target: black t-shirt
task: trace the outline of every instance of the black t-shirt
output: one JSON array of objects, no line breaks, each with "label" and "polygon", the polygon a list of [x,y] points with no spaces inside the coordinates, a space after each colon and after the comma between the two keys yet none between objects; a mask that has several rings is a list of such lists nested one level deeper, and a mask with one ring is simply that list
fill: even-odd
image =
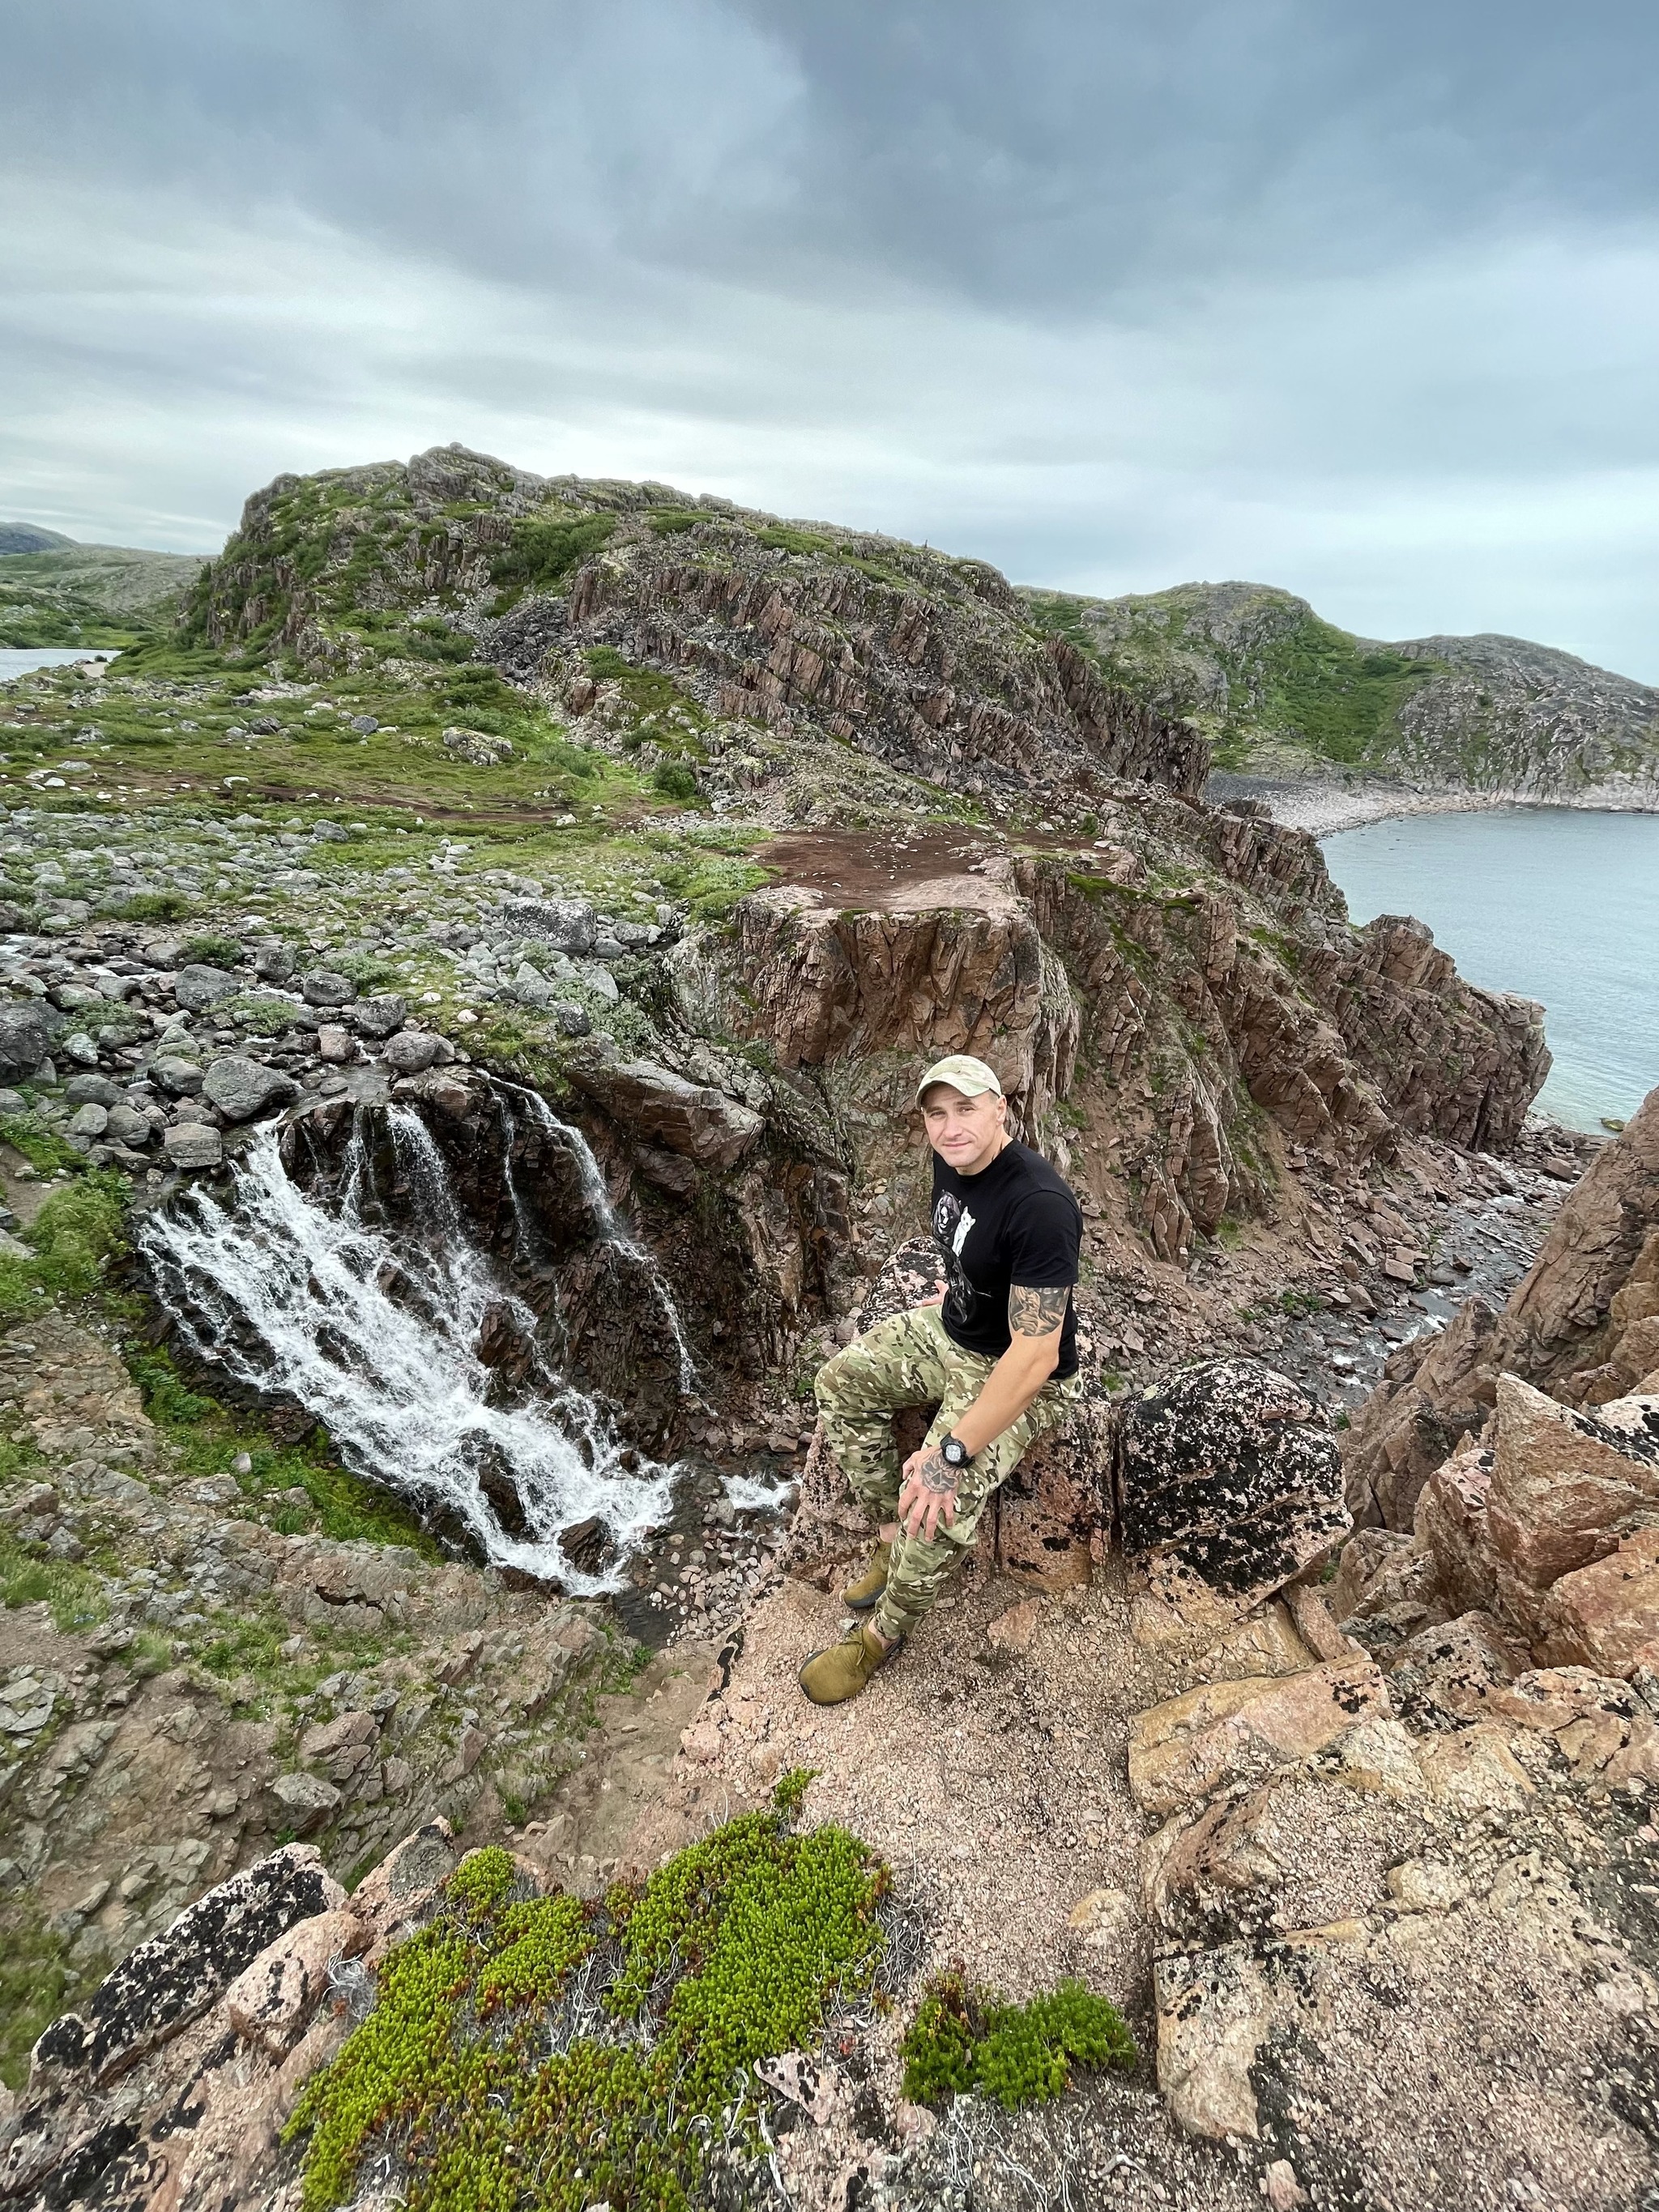
[{"label": "black t-shirt", "polygon": [[[932,1224],[949,1279],[941,1316],[947,1336],[963,1348],[997,1358],[1011,1346],[1007,1308],[1011,1285],[1039,1288],[1071,1287],[1078,1281],[1082,1222],[1078,1200],[1054,1169],[1041,1155],[1013,1139],[977,1175],[963,1176],[934,1155]],[[1057,1379],[1077,1372],[1075,1310],[1069,1297],[1061,1331]]]}]

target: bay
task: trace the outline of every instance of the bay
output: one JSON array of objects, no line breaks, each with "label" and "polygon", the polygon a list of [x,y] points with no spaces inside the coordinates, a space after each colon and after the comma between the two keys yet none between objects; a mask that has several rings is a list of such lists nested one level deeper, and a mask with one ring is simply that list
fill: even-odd
[{"label": "bay", "polygon": [[1322,839],[1326,860],[1358,923],[1383,913],[1415,915],[1427,923],[1468,981],[1541,1000],[1554,1063],[1536,1108],[1569,1127],[1597,1131],[1604,1118],[1626,1120],[1659,1079],[1659,816],[1534,806],[1387,819]]},{"label": "bay", "polygon": [[114,657],[114,648],[0,648],[0,684],[41,667],[59,666],[92,659],[106,661]]}]

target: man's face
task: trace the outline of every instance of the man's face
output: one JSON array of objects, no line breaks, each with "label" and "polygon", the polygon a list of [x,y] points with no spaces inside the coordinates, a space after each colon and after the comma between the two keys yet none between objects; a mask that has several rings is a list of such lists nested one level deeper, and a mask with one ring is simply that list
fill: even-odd
[{"label": "man's face", "polygon": [[929,1144],[937,1154],[958,1173],[975,1174],[988,1164],[1001,1146],[1006,1118],[1006,1098],[992,1092],[967,1097],[946,1083],[931,1085],[921,1103]]}]

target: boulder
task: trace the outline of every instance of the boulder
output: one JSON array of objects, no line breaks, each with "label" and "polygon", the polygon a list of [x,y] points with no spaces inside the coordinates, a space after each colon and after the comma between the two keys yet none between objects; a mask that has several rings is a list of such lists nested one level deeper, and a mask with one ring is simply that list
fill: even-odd
[{"label": "boulder", "polygon": [[309,971],[302,977],[300,988],[305,1000],[309,1006],[330,1007],[344,1006],[356,998],[356,988],[347,977],[334,971],[319,969]]},{"label": "boulder", "polygon": [[64,1086],[64,1097],[72,1107],[92,1103],[112,1109],[120,1102],[123,1095],[118,1085],[106,1077],[94,1073],[84,1073],[70,1077]]},{"label": "boulder", "polygon": [[77,1109],[66,1125],[66,1134],[71,1138],[77,1137],[96,1139],[105,1135],[109,1119],[108,1109],[99,1104],[88,1103]]},{"label": "boulder", "polygon": [[51,1054],[55,1042],[64,1028],[64,1018],[46,1001],[31,1000],[0,1005],[0,1079],[8,1082],[27,1079]]},{"label": "boulder", "polygon": [[353,1910],[373,1928],[377,1953],[410,1931],[429,1912],[461,1857],[449,1821],[441,1819],[429,1822],[404,1840],[360,1881],[352,1899]]},{"label": "boulder", "polygon": [[1256,1361],[1228,1359],[1197,1363],[1148,1386],[1124,1409],[1117,1446],[1116,1486],[1121,1539],[1151,1604],[1143,1610],[1169,1633],[1221,1628],[1304,1572],[1332,1549],[1349,1527],[1337,1447],[1324,1411],[1302,1388]]},{"label": "boulder", "polygon": [[217,1129],[198,1122],[188,1121],[172,1126],[163,1132],[163,1146],[167,1164],[177,1169],[199,1170],[220,1165],[223,1157],[222,1139]]},{"label": "boulder", "polygon": [[449,1059],[450,1049],[445,1040],[432,1032],[404,1030],[389,1038],[383,1051],[386,1065],[399,1075],[418,1075]]},{"label": "boulder", "polygon": [[361,1057],[361,1048],[349,1030],[342,1025],[324,1024],[320,1026],[317,1034],[319,1056],[326,1065],[347,1065]]},{"label": "boulder", "polygon": [[279,1775],[268,1785],[276,1821],[303,1836],[325,1825],[343,1802],[341,1790],[322,1778],[307,1773],[290,1772]]},{"label": "boulder", "polygon": [[114,1141],[131,1146],[142,1146],[149,1142],[152,1133],[151,1124],[144,1115],[126,1105],[118,1105],[109,1109],[106,1133]]},{"label": "boulder", "polygon": [[1562,1577],[1550,1589],[1540,1612],[1539,1648],[1546,1662],[1553,1666],[1584,1665],[1607,1674],[1628,1677],[1641,1668],[1659,1669],[1659,1528],[1647,1527],[1622,1539],[1610,1554]]},{"label": "boulder", "polygon": [[211,1062],[203,1079],[203,1095],[228,1122],[238,1123],[258,1118],[288,1104],[299,1096],[300,1086],[288,1076],[241,1054],[227,1054]]},{"label": "boulder", "polygon": [[1516,1376],[1503,1375],[1497,1378],[1490,1479],[1486,1492],[1484,1540],[1493,1565],[1500,1607],[1524,1627],[1536,1618],[1536,1595],[1567,1573],[1610,1553],[1644,1512],[1659,1512],[1659,1435],[1623,1427],[1558,1404]]},{"label": "boulder", "polygon": [[568,1072],[573,1083],[628,1131],[707,1166],[729,1168],[754,1146],[764,1126],[763,1117],[714,1087],[696,1085],[648,1060],[612,1062],[597,1057],[572,1066]]},{"label": "boulder", "polygon": [[152,1070],[154,1079],[174,1097],[197,1094],[203,1089],[204,1072],[198,1062],[172,1054],[163,1054],[154,1061]]},{"label": "boulder", "polygon": [[401,1028],[407,1017],[406,1001],[399,995],[388,994],[353,1000],[344,1010],[344,1019],[361,1035],[377,1039],[388,1037]]},{"label": "boulder", "polygon": [[174,995],[179,1006],[194,1013],[204,1012],[237,993],[239,987],[234,978],[221,969],[203,963],[190,963],[178,969],[174,981]]},{"label": "boulder", "polygon": [[64,2015],[46,2030],[34,2048],[34,2072],[84,2069],[96,2082],[111,2079],[146,2051],[174,2035],[207,2008],[261,1953],[296,1923],[345,1907],[345,1892],[326,1872],[314,1847],[290,1844],[218,1886],[186,1908],[164,1935],[138,1946],[110,1973],[80,2013]]},{"label": "boulder", "polygon": [[1281,1676],[1206,1683],[1139,1715],[1131,1730],[1127,1773],[1132,1794],[1143,1811],[1160,1819],[1233,1783],[1258,1780],[1279,1767],[1307,1759],[1333,1743],[1362,1719],[1391,1717],[1389,1693],[1375,1662],[1359,1656]]},{"label": "boulder", "polygon": [[1025,1454],[996,1494],[996,1564],[1009,1578],[1026,1588],[1050,1594],[1087,1584],[1092,1571],[1092,1538],[1109,1521],[1109,1477],[1112,1450],[1113,1410],[1104,1400],[1084,1398],[1063,1427],[1038,1439]]},{"label": "boulder", "polygon": [[502,914],[510,933],[538,939],[565,955],[580,956],[591,952],[597,938],[597,918],[594,908],[586,901],[572,899],[542,901],[517,899],[506,902]]}]

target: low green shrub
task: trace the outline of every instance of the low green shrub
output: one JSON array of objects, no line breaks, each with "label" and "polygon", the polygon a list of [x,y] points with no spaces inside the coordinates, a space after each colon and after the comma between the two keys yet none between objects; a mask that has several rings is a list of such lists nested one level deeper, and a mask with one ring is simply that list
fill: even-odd
[{"label": "low green shrub", "polygon": [[[888,1875],[857,1838],[833,1826],[799,1833],[791,1825],[805,1778],[787,1777],[769,1808],[738,1816],[673,1858],[638,1889],[616,1884],[603,1900],[522,1897],[514,1859],[500,1848],[472,1854],[450,1880],[440,1917],[387,1956],[374,2008],[331,2064],[307,2084],[287,2132],[305,2138],[303,2212],[328,2212],[352,2195],[364,2166],[388,2152],[398,2166],[408,2212],[580,2212],[603,2202],[619,2212],[684,2212],[698,2197],[711,2141],[732,2127],[760,2154],[754,2061],[810,2045],[835,2001],[868,1986],[884,1945],[874,1913]],[[599,2026],[575,2035],[560,2004],[574,1968],[585,1961],[586,2020],[599,2002]]]},{"label": "low green shrub", "polygon": [[192,911],[192,902],[182,894],[172,891],[135,893],[125,902],[123,911],[126,918],[133,920],[169,921],[183,919]]},{"label": "low green shrub", "polygon": [[923,2104],[974,2090],[994,2099],[1009,2110],[1054,2098],[1066,2087],[1073,2063],[1093,2068],[1133,2065],[1138,2051],[1128,2028],[1115,2008],[1071,1978],[1023,2005],[1007,2005],[983,1989],[969,1984],[960,1965],[926,1984],[921,2003],[900,2046],[905,2097]]},{"label": "low green shrub", "polygon": [[228,969],[234,969],[243,956],[243,948],[237,940],[222,934],[204,934],[189,939],[181,949],[180,959],[184,963],[210,965]]},{"label": "low green shrub", "polygon": [[652,787],[664,795],[687,804],[695,802],[699,798],[699,789],[694,772],[680,760],[665,760],[658,764],[652,775]]},{"label": "low green shrub", "polygon": [[103,1620],[107,1608],[97,1577],[88,1569],[48,1556],[28,1553],[10,1530],[0,1526],[0,1604],[8,1609],[46,1602],[58,1632],[65,1635]]}]

